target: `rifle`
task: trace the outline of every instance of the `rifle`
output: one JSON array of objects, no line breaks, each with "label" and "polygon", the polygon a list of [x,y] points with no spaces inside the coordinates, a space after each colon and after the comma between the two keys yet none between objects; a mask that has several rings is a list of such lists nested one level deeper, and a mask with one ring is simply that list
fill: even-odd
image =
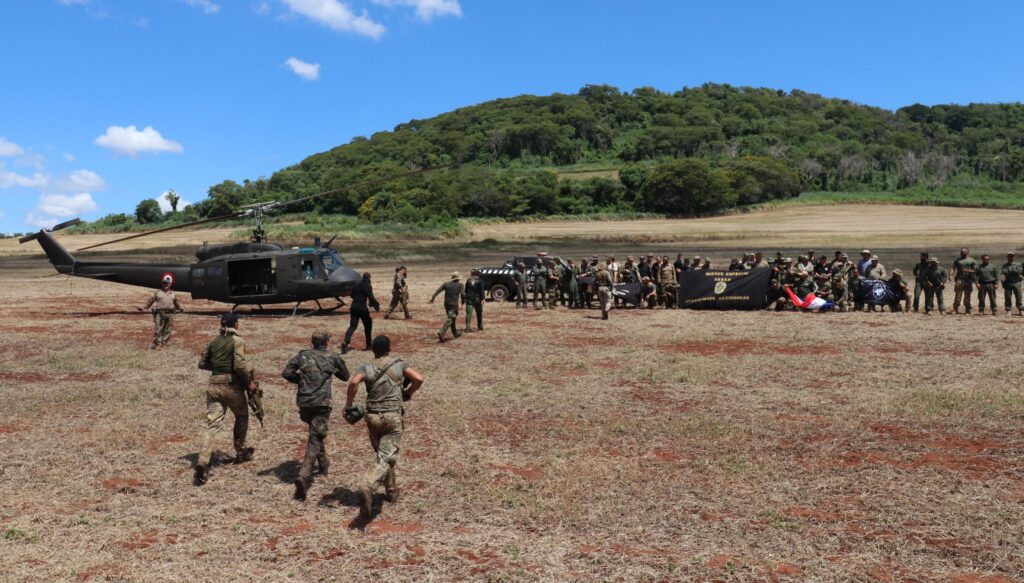
[{"label": "rifle", "polygon": [[263,404],[263,398],[264,392],[255,376],[254,370],[250,370],[250,384],[255,387],[248,391],[248,405],[251,410],[260,423],[262,428],[264,425],[264,420],[265,412]]}]

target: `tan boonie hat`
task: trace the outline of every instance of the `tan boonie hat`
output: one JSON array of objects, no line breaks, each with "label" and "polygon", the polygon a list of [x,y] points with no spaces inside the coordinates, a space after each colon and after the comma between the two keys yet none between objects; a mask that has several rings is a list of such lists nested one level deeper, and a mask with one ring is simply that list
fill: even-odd
[{"label": "tan boonie hat", "polygon": [[453,280],[458,280],[460,277],[459,273],[457,271],[452,273],[451,278]]},{"label": "tan boonie hat", "polygon": [[936,257],[930,257],[928,260],[929,263],[938,263],[938,258]]},{"label": "tan boonie hat", "polygon": [[903,276],[903,272],[899,269],[894,269],[892,273],[893,273],[893,275]]},{"label": "tan boonie hat", "polygon": [[873,255],[869,258],[872,260],[877,260],[880,258],[876,255]]}]

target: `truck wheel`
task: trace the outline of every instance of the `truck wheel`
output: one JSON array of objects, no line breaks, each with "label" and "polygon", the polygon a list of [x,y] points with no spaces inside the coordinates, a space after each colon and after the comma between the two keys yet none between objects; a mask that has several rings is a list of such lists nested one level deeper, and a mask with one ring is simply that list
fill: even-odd
[{"label": "truck wheel", "polygon": [[499,302],[503,302],[508,301],[509,297],[509,292],[508,288],[503,285],[498,284],[491,287],[490,292],[490,296],[492,301]]}]

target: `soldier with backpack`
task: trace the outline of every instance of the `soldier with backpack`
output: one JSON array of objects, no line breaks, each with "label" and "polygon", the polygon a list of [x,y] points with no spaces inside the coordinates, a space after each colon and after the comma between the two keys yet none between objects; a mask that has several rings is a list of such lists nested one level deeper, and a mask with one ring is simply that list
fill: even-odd
[{"label": "soldier with backpack", "polygon": [[[357,369],[349,381],[344,412],[346,421],[353,424],[365,416],[371,445],[375,454],[375,459],[364,475],[363,481],[357,491],[360,502],[360,519],[367,520],[371,517],[374,497],[380,486],[384,485],[387,502],[396,503],[400,495],[395,474],[403,429],[404,404],[422,386],[423,376],[399,358],[390,357],[390,339],[382,334],[372,341],[373,361]],[[365,384],[366,390],[365,406],[353,406],[360,382]]]}]

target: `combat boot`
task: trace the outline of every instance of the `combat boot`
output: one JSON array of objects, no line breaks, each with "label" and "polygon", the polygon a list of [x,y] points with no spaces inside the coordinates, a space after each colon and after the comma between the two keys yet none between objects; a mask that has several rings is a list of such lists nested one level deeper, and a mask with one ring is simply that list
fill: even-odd
[{"label": "combat boot", "polygon": [[356,491],[359,498],[360,508],[359,517],[364,520],[368,520],[372,516],[373,496],[369,489],[365,487],[361,487]]},{"label": "combat boot", "polygon": [[325,459],[318,460],[318,467],[319,465],[318,471],[321,476],[327,476],[329,473],[330,462]]},{"label": "combat boot", "polygon": [[294,494],[294,498],[299,501],[306,501],[308,490],[312,482],[311,478],[304,478],[300,477],[294,481],[295,490]]},{"label": "combat boot", "polygon": [[209,478],[209,470],[207,464],[200,464],[194,467],[194,485],[201,486],[207,483]]},{"label": "combat boot", "polygon": [[388,502],[392,504],[397,503],[400,495],[400,489],[397,485],[397,475],[394,467],[392,467],[385,478],[384,484],[385,492],[385,497]]},{"label": "combat boot", "polygon": [[247,462],[252,460],[255,449],[254,447],[247,447],[237,451],[234,463],[239,464]]},{"label": "combat boot", "polygon": [[346,342],[342,344],[341,351],[342,354],[347,354],[349,351],[349,343]]}]

